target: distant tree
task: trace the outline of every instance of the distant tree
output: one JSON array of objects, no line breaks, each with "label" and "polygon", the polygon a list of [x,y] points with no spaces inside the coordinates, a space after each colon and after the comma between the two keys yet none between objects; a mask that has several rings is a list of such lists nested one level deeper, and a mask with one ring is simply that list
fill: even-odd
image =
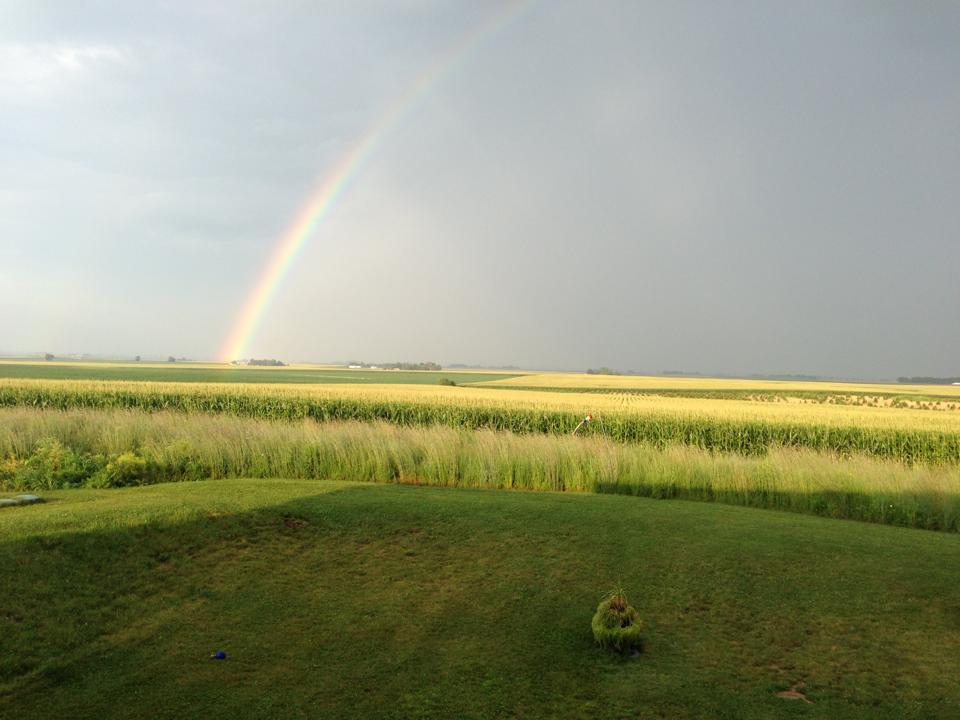
[{"label": "distant tree", "polygon": [[53,354],[49,353],[45,353],[45,361],[52,361],[56,358]]},{"label": "distant tree", "polygon": [[176,358],[173,356],[168,356],[167,361],[170,363],[174,363],[176,362]]},{"label": "distant tree", "polygon": [[251,359],[248,361],[248,365],[255,366],[286,366],[285,362],[275,359]]},{"label": "distant tree", "polygon": [[135,362],[139,362],[141,361],[141,357],[140,355],[136,355],[135,358]]},{"label": "distant tree", "polygon": [[414,370],[429,371],[439,371],[443,369],[442,366],[434,362],[398,362],[376,363],[369,363],[361,361],[350,361],[346,364],[350,367],[357,367],[377,369],[398,370],[410,371]]},{"label": "distant tree", "polygon": [[380,366],[386,369],[409,370],[436,371],[442,370],[442,367],[433,361],[415,363],[411,362],[402,362],[386,363]]},{"label": "distant tree", "polygon": [[587,374],[600,375],[617,375],[621,374],[617,371],[607,367],[602,367],[598,369],[589,368],[586,370]]},{"label": "distant tree", "polygon": [[443,369],[441,365],[429,361],[427,362],[390,362],[375,364],[369,364],[363,363],[362,366],[365,367],[392,370],[398,370],[411,371],[415,370],[426,371],[439,371]]}]

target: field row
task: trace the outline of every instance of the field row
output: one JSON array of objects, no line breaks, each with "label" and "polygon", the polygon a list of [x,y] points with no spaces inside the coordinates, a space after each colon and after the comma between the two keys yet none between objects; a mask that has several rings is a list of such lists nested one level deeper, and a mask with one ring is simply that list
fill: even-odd
[{"label": "field row", "polygon": [[[482,428],[523,433],[570,434],[589,412],[597,416],[580,431],[586,435],[601,435],[620,442],[645,442],[660,447],[676,444],[747,455],[763,454],[773,447],[806,448],[843,454],[863,454],[911,462],[960,463],[960,428],[954,414],[867,408],[800,406],[789,413],[760,413],[756,410],[778,410],[781,406],[674,398],[628,398],[629,402],[605,396],[527,392],[502,393],[470,388],[417,387],[345,387],[294,388],[275,386],[222,386],[206,384],[68,383],[37,381],[6,381],[0,385],[0,406],[23,406],[62,409],[72,408],[162,410],[225,414],[274,420],[357,421],[383,421],[406,426],[440,425],[470,429]],[[820,412],[796,413],[797,409]]]},{"label": "field row", "polygon": [[616,443],[606,439],[517,434],[436,427],[405,428],[385,423],[292,423],[219,416],[91,410],[52,411],[23,408],[0,409],[0,487],[10,490],[46,491],[74,487],[116,487],[174,481],[232,477],[319,479],[461,487],[609,493],[711,501],[938,530],[960,531],[960,466],[919,466],[862,457],[843,459],[807,450],[778,449],[753,458],[677,446],[659,450],[648,445]]},{"label": "field row", "polygon": [[562,387],[519,385],[502,385],[494,382],[488,384],[480,382],[477,386],[499,391],[504,389],[543,392],[637,396],[657,396],[673,398],[693,398],[717,400],[740,400],[754,402],[819,404],[884,408],[953,411],[960,411],[960,397],[953,395],[890,393],[842,393],[813,390],[702,389],[688,389],[645,387],[626,387],[618,388],[596,387]]},{"label": "field row", "polygon": [[222,363],[179,362],[173,363],[125,363],[74,361],[0,360],[0,378],[153,382],[191,382],[301,384],[396,384],[433,385],[444,379],[464,384],[503,389],[667,395],[679,397],[752,400],[789,399],[899,407],[923,407],[922,403],[935,403],[957,410],[960,403],[960,385],[917,385],[902,383],[876,383],[675,376],[600,375],[579,373],[479,370],[457,368],[440,371],[406,371],[354,369],[330,365],[293,365],[278,367],[235,366]]},{"label": "field row", "polygon": [[30,363],[0,361],[0,379],[37,379],[48,380],[160,382],[278,384],[420,384],[435,385],[443,378],[459,383],[475,383],[513,378],[515,374],[507,373],[464,371],[460,370],[448,371],[354,370],[341,367],[296,366],[273,367],[239,366],[191,363],[149,364],[125,364],[68,362]]},{"label": "field row", "polygon": [[723,392],[739,391],[751,393],[771,393],[789,395],[810,393],[828,395],[922,396],[960,399],[960,386],[948,385],[917,385],[902,383],[872,383],[824,381],[772,380],[763,379],[674,376],[596,375],[573,373],[524,373],[513,377],[496,380],[492,384],[502,387],[548,387],[552,389],[562,388],[576,390],[602,389],[628,391],[632,390],[706,392],[716,391]]}]

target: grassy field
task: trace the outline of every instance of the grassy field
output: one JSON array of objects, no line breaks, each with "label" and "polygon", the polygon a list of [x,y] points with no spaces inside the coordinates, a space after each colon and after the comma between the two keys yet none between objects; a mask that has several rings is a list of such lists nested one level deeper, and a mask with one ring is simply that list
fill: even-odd
[{"label": "grassy field", "polygon": [[885,408],[896,408],[960,412],[960,387],[949,385],[924,385],[828,382],[822,381],[774,381],[737,379],[583,375],[568,373],[537,373],[496,381],[484,386],[488,388],[550,392],[572,392],[582,394],[631,395],[731,400],[772,403],[815,404]]},{"label": "grassy field", "polygon": [[589,412],[596,419],[581,430],[586,434],[599,434],[621,442],[649,442],[662,447],[682,443],[711,450],[759,455],[774,447],[802,447],[845,454],[864,454],[913,462],[960,463],[960,413],[884,408],[818,405],[787,405],[728,400],[496,390],[467,387],[384,385],[359,386],[347,385],[318,386],[248,385],[21,380],[4,380],[0,382],[0,406],[24,406],[68,409],[77,407],[98,409],[181,410],[287,420],[381,420],[403,425],[443,425],[473,429],[486,428],[516,432],[569,434]]},{"label": "grassy field", "polygon": [[409,428],[383,423],[344,423],[284,422],[195,414],[83,410],[61,411],[9,408],[0,410],[0,490],[44,492],[55,488],[120,486],[229,477],[328,479],[460,487],[610,493],[719,502],[938,530],[960,531],[960,466],[909,466],[898,462],[861,457],[845,459],[808,450],[777,449],[761,457],[720,454],[678,445],[661,450],[644,444],[620,444],[603,438],[516,434],[485,430],[475,431],[438,426]]},{"label": "grassy field", "polygon": [[[960,610],[955,591],[960,575],[960,537],[723,506],[626,498],[286,481],[223,480],[105,491],[81,490],[52,493],[48,504],[0,511],[0,716],[9,718],[356,717],[401,718],[707,718],[952,719],[960,715]],[[638,658],[620,657],[594,647],[588,622],[601,595],[619,579],[645,620],[645,653]],[[813,705],[775,695],[797,684]],[[229,658],[221,663],[208,657],[222,648]]]},{"label": "grassy field", "polygon": [[832,405],[946,411],[960,412],[960,398],[952,395],[945,395],[902,393],[841,393],[819,390],[796,390],[784,391],[764,389],[746,389],[742,390],[726,389],[628,388],[586,388],[518,385],[497,385],[496,381],[489,385],[477,384],[476,387],[486,387],[497,390],[503,389],[563,393],[650,396],[682,398],[696,398],[718,400],[744,400],[753,402]]},{"label": "grassy field", "polygon": [[128,381],[153,382],[296,384],[379,384],[436,385],[443,378],[459,383],[473,383],[512,378],[514,374],[467,371],[438,372],[418,371],[360,370],[331,367],[261,367],[204,364],[123,364],[119,363],[41,362],[30,363],[0,362],[0,378],[20,379]]},{"label": "grassy field", "polygon": [[383,404],[409,403],[439,407],[487,408],[507,413],[514,410],[571,413],[579,417],[589,412],[603,417],[651,415],[685,418],[808,424],[836,427],[857,426],[868,428],[960,432],[960,412],[933,412],[903,408],[756,402],[740,399],[724,399],[524,390],[490,389],[495,383],[485,383],[476,386],[444,387],[434,384],[353,384],[309,385],[262,383],[257,384],[177,383],[34,380],[0,379],[0,391],[5,398],[22,394],[48,398],[89,396],[132,397],[138,396],[252,398],[267,406],[273,401],[354,400]]},{"label": "grassy field", "polygon": [[[815,398],[794,387],[763,390],[701,381],[643,388],[643,379],[353,371],[322,368],[100,367],[108,380],[7,376],[0,362],[0,488],[41,491],[47,503],[0,510],[0,718],[188,717],[569,718],[960,718],[960,603],[960,416],[947,395],[930,406],[930,388],[903,388],[915,406],[883,401],[879,388],[863,388],[862,403],[846,385]],[[592,643],[590,617],[604,592],[621,581],[645,622],[645,653],[636,659],[603,652]],[[90,371],[91,366],[34,364],[43,372]],[[439,387],[440,376],[474,386]],[[149,383],[133,372],[168,373]],[[569,436],[588,412],[595,419]],[[226,662],[208,657],[222,648]]]},{"label": "grassy field", "polygon": [[892,403],[904,407],[928,407],[960,410],[960,386],[820,381],[787,381],[752,379],[666,376],[624,376],[520,371],[512,372],[457,370],[422,372],[347,369],[341,366],[319,365],[294,365],[282,367],[233,366],[221,363],[189,362],[167,363],[134,363],[0,359],[0,378],[124,381],[309,384],[436,384],[443,377],[461,384],[481,383],[488,388],[558,392],[641,394],[697,398],[774,401],[781,400],[888,406]]},{"label": "grassy field", "polygon": [[912,395],[960,398],[960,386],[944,385],[920,385],[885,383],[864,383],[824,381],[766,380],[759,379],[663,376],[599,375],[576,373],[527,373],[497,381],[497,385],[516,388],[523,387],[588,390],[606,389],[658,391],[716,391],[780,393],[786,395],[811,392],[844,395],[864,394],[871,395]]}]

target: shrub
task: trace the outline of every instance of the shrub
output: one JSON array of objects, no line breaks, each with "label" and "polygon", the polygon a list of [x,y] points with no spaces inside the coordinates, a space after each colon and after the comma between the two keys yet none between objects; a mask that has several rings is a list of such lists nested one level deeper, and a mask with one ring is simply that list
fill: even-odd
[{"label": "shrub", "polygon": [[458,383],[448,378],[444,377],[439,379],[438,384],[444,386],[456,386]]},{"label": "shrub", "polygon": [[16,464],[11,463],[13,476],[10,480],[4,479],[5,484],[10,483],[14,488],[48,490],[78,486],[105,465],[105,459],[99,455],[79,454],[55,439],[47,438],[39,441],[32,454],[24,461]]},{"label": "shrub", "polygon": [[641,634],[642,624],[637,612],[629,603],[622,587],[618,586],[609,593],[599,604],[591,622],[594,638],[601,647],[621,652],[642,648]]},{"label": "shrub", "polygon": [[94,476],[90,478],[89,487],[121,487],[146,484],[150,480],[151,472],[151,466],[146,459],[131,452],[125,452],[112,458],[109,463]]},{"label": "shrub", "polygon": [[5,459],[0,459],[0,489],[13,489],[19,463],[14,457],[9,457]]}]

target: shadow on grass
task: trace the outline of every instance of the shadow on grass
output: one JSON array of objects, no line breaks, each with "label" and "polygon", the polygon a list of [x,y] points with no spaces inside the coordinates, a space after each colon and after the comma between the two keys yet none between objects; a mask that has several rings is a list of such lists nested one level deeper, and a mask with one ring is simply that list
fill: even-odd
[{"label": "shadow on grass", "polygon": [[[527,557],[508,564],[505,596],[481,587],[493,569],[484,559],[498,539],[482,521],[442,503],[431,511],[412,499],[421,491],[407,487],[403,497],[383,497],[391,488],[352,486],[244,512],[201,513],[188,521],[153,519],[139,525],[35,537],[0,545],[0,571],[6,595],[0,603],[0,716],[5,703],[18,717],[183,716],[224,711],[243,717],[262,717],[309,707],[327,708],[335,716],[354,716],[359,706],[380,717],[437,713],[444,716],[460,703],[450,684],[466,682],[485,712],[516,706],[500,695],[509,684],[515,693],[542,685],[541,668],[572,663],[569,672],[621,661],[593,649],[588,624],[552,622],[542,643],[538,619],[518,610],[544,592]],[[516,520],[500,522],[508,544],[522,542]],[[208,655],[223,648],[229,659],[219,664]],[[118,704],[135,699],[137,706],[118,711]],[[380,708],[384,696],[397,706],[392,710]],[[549,691],[538,702],[550,703]]]},{"label": "shadow on grass", "polygon": [[[912,646],[914,637],[957,637],[938,601],[957,578],[943,564],[960,566],[960,545],[954,538],[689,504],[624,502],[616,498],[355,485],[251,510],[153,518],[141,525],[35,537],[0,544],[0,625],[0,715],[13,717],[184,717],[205,715],[343,717],[617,717],[642,711],[674,717],[769,717],[784,706],[772,691],[804,679],[819,707],[831,708],[831,717],[909,717],[917,707],[936,718],[940,702],[960,700],[945,678],[959,667],[955,657],[928,646]],[[600,595],[619,578],[649,625],[646,656],[633,661],[594,648],[588,623]],[[926,700],[910,706],[904,687],[923,688]],[[909,612],[919,597],[928,599],[922,616]],[[844,684],[850,673],[877,686]],[[228,652],[226,662],[208,658],[216,649]],[[901,668],[905,656],[916,660],[912,669]]]}]

